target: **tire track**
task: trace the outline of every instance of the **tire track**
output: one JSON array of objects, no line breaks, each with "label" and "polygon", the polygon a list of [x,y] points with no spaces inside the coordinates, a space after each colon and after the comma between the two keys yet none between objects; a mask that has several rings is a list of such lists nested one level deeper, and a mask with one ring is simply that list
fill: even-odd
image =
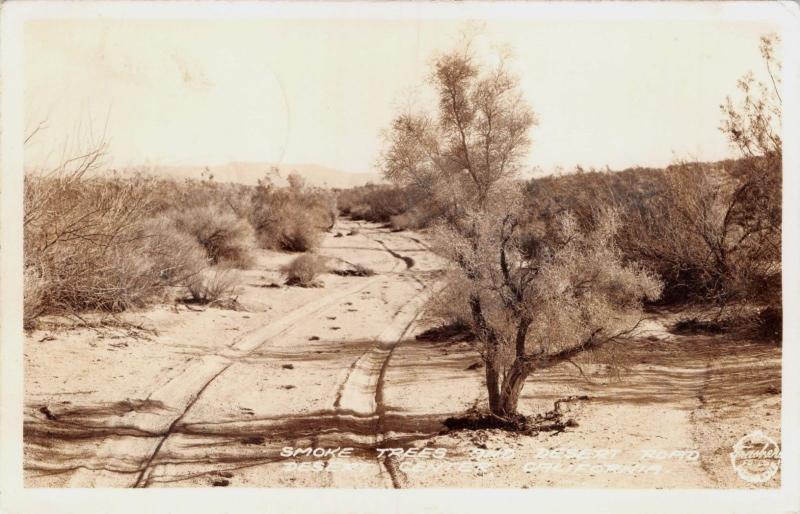
[{"label": "tire track", "polygon": [[[212,382],[229,368],[235,362],[232,361],[203,386],[195,399],[191,402],[180,416],[170,427],[147,462],[145,468],[140,475],[133,487],[137,487],[141,484],[145,488],[149,483],[149,478],[143,476],[151,472],[155,469],[154,463],[160,449],[173,432],[179,426],[180,420],[184,418],[201,394]],[[317,315],[325,312],[332,304],[337,303],[347,297],[362,291],[380,280],[382,277],[380,274],[366,284],[362,284],[358,289],[349,293],[344,296],[338,296],[334,301],[325,303],[327,304],[312,314]],[[390,249],[382,241],[378,241],[392,256],[396,258],[397,254]],[[270,340],[265,340],[258,346],[254,348],[249,352],[241,357],[245,357],[268,342]],[[343,389],[340,387],[340,392],[335,402],[340,403]],[[396,262],[389,273],[395,272],[398,264]],[[318,436],[313,436],[314,446],[318,440]],[[353,368],[357,364],[358,360],[353,364]],[[288,330],[279,334],[284,335]],[[297,445],[295,441],[292,445]],[[290,328],[294,328],[293,324]]]},{"label": "tire track", "polygon": [[406,266],[406,270],[409,270],[414,267],[415,263],[414,259],[410,257],[401,255],[390,248],[380,239],[376,239],[376,241],[384,247],[391,255],[397,259],[402,260]]},{"label": "tire track", "polygon": [[[351,296],[355,295],[387,278],[387,273],[382,273],[307,304],[284,317],[248,333],[216,352],[189,360],[181,371],[148,395],[148,399],[162,403],[167,407],[160,413],[133,411],[108,420],[109,427],[135,427],[153,436],[145,438],[108,438],[100,444],[91,463],[76,470],[69,480],[68,487],[149,487],[155,470],[159,468],[158,458],[167,441],[178,429],[181,422],[212,383],[235,363],[260,349],[270,341],[295,329],[303,319],[322,314]],[[372,447],[381,440],[384,408],[382,404],[383,377],[394,347],[408,332],[428,294],[424,288],[395,313],[394,321],[378,336],[378,344],[354,362],[336,397],[335,410],[341,411],[340,418],[374,418],[375,434],[369,437]],[[394,274],[402,261],[408,270],[414,266],[414,260],[399,254],[376,237],[363,236],[377,243],[396,260],[388,274]],[[123,458],[140,464],[123,474],[91,464],[112,462]],[[379,462],[387,471],[394,486],[398,486],[397,470],[392,469],[392,462]]]},{"label": "tire track", "polygon": [[[209,385],[240,359],[245,358],[276,337],[284,335],[297,327],[300,321],[311,316],[319,315],[346,299],[383,280],[385,276],[379,274],[357,283],[345,289],[310,302],[286,316],[243,336],[217,353],[205,355],[189,362],[182,372],[148,395],[148,399],[163,402],[170,414],[133,411],[110,420],[109,427],[135,427],[147,433],[155,434],[154,438],[143,439],[139,438],[107,439],[97,448],[94,461],[101,463],[111,461],[120,456],[140,456],[140,469],[135,470],[136,478],[131,483],[129,478],[113,471],[97,472],[98,466],[88,465],[78,469],[69,480],[68,487],[138,487],[148,485],[147,477],[163,445]],[[397,268],[396,262],[391,271]]]},{"label": "tire track", "polygon": [[[385,439],[384,430],[386,409],[383,392],[386,373],[395,348],[400,344],[415,324],[424,304],[438,287],[428,285],[415,276],[414,280],[423,288],[396,312],[392,321],[378,336],[375,345],[354,361],[344,381],[340,386],[333,407],[339,413],[335,416],[342,421],[358,418],[362,420],[372,418],[376,432],[370,436],[368,441],[357,441],[377,450]],[[394,457],[376,457],[381,473],[385,470],[392,488],[402,488],[407,482]],[[375,239],[382,247],[396,259],[404,263],[408,272],[416,264],[413,258],[401,254],[390,248],[382,239]]]},{"label": "tire track", "polygon": [[[337,411],[336,418],[346,423],[349,420],[370,420],[375,432],[365,439],[356,443],[374,449],[378,448],[384,439],[383,434],[385,407],[383,400],[383,390],[385,374],[394,349],[410,331],[418,316],[422,305],[427,299],[430,292],[423,289],[400,309],[392,322],[378,337],[375,345],[354,362],[348,375],[342,384],[334,406]],[[388,458],[376,458],[377,464],[386,471],[392,488],[400,488],[402,483],[398,470]]]},{"label": "tire track", "polygon": [[[412,330],[424,304],[441,285],[428,286],[419,292],[400,309],[392,322],[378,337],[375,346],[366,352],[354,362],[348,375],[341,387],[334,408],[349,412],[336,415],[340,419],[350,419],[356,416],[361,419],[372,418],[374,422],[375,432],[366,443],[374,449],[378,449],[385,438],[385,424],[386,406],[384,402],[384,390],[385,378],[394,350]],[[394,457],[375,458],[387,473],[393,488],[402,488],[407,482]]]}]

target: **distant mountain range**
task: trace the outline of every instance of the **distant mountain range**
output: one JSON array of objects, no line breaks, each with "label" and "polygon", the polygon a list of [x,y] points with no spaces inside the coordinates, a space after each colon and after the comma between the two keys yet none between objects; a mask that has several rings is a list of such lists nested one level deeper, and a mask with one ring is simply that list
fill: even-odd
[{"label": "distant mountain range", "polygon": [[[215,181],[255,185],[259,179],[269,175],[275,185],[285,185],[289,174],[295,173],[303,177],[308,185],[335,188],[345,188],[363,185],[369,182],[376,183],[382,182],[382,178],[376,173],[351,173],[315,164],[284,164],[276,165],[268,163],[240,162],[232,162],[227,164],[203,166],[199,165],[153,166],[148,168],[147,172],[156,176],[178,178],[206,179],[210,177]],[[277,175],[271,170],[278,169]]]}]

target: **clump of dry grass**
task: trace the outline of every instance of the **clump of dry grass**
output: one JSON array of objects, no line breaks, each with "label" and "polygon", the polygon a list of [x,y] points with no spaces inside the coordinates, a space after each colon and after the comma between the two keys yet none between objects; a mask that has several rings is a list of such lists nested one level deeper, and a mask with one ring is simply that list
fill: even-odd
[{"label": "clump of dry grass", "polygon": [[321,285],[317,280],[318,275],[325,272],[327,268],[324,258],[314,254],[305,254],[297,257],[291,261],[288,265],[284,266],[282,270],[286,277],[286,284],[291,286],[310,287],[317,287]]},{"label": "clump of dry grass", "polygon": [[215,206],[204,206],[172,212],[178,229],[194,237],[205,250],[211,264],[224,264],[241,268],[251,265],[253,260],[250,250],[254,245],[254,233],[252,228],[245,220],[238,217],[230,210],[225,210]]},{"label": "clump of dry grass", "polygon": [[232,268],[213,269],[205,273],[196,275],[187,281],[186,288],[189,295],[188,302],[226,308],[235,308],[239,305],[237,299],[238,288],[241,282],[238,272]]}]

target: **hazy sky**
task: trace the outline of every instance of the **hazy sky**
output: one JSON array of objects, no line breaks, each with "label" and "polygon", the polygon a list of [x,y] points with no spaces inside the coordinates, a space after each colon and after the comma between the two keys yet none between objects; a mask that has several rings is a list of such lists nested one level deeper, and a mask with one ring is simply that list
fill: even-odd
[{"label": "hazy sky", "polygon": [[[412,101],[414,89],[425,81],[432,53],[453,47],[463,21],[305,20],[242,21],[29,21],[25,31],[26,123],[30,127],[47,118],[47,127],[26,149],[27,165],[39,165],[60,155],[67,139],[77,145],[106,128],[112,164],[219,164],[231,161],[315,163],[348,171],[371,171],[381,146],[380,133],[400,107]],[[532,132],[534,142],[528,163],[548,170],[554,167],[664,165],[677,158],[719,159],[732,153],[719,130],[719,105],[735,88],[737,79],[748,70],[762,71],[757,38],[775,29],[759,23],[625,22],[579,23],[496,20],[485,24],[482,42],[508,45],[516,55],[511,67],[520,75],[526,96],[541,120]]]}]

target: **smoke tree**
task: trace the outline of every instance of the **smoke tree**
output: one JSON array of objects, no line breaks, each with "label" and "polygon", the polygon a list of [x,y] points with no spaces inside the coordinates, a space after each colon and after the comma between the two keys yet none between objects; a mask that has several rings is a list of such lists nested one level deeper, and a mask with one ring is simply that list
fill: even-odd
[{"label": "smoke tree", "polygon": [[529,131],[537,119],[521,93],[518,79],[507,70],[505,58],[492,67],[480,66],[469,47],[440,56],[434,63],[430,80],[439,100],[435,115],[405,112],[396,118],[387,134],[387,146],[382,160],[385,177],[403,184],[423,182],[435,188],[437,196],[452,203],[452,213],[435,230],[436,249],[453,263],[450,291],[457,291],[451,308],[467,311],[466,319],[481,346],[491,414],[504,419],[516,418],[519,397],[527,378],[538,369],[571,360],[574,356],[631,332],[640,320],[642,299],[660,295],[661,284],[635,264],[624,264],[614,242],[616,219],[613,213],[605,214],[591,231],[583,232],[569,215],[558,219],[552,230],[537,236],[533,251],[521,252],[518,216],[520,186],[514,179],[531,144]]}]

